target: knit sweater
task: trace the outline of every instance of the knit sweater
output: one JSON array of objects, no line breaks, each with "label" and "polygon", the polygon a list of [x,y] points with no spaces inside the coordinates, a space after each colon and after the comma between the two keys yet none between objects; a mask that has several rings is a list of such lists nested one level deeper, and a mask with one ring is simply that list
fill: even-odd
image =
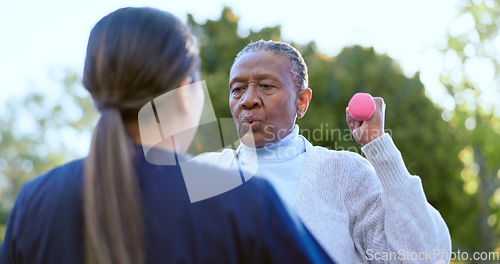
[{"label": "knit sweater", "polygon": [[[389,134],[385,134],[361,148],[367,159],[354,152],[330,150],[319,146],[314,146],[304,138],[306,145],[306,154],[297,189],[292,202],[292,207],[306,226],[330,255],[339,263],[433,263],[442,259],[448,262],[451,249],[451,241],[448,229],[440,213],[427,202],[419,176],[410,175],[399,152]],[[217,153],[206,153],[197,158],[222,167],[237,167],[239,162],[245,163],[243,159],[238,160],[233,150],[227,149]]]}]

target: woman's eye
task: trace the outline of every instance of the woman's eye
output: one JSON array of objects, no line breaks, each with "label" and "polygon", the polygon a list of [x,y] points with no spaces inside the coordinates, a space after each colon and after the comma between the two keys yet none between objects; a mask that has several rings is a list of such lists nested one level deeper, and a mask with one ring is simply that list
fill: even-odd
[{"label": "woman's eye", "polygon": [[240,91],[244,88],[242,87],[235,87],[232,89],[232,93],[237,93],[242,92]]},{"label": "woman's eye", "polygon": [[258,86],[268,89],[269,88],[275,87],[272,85],[263,83]]}]

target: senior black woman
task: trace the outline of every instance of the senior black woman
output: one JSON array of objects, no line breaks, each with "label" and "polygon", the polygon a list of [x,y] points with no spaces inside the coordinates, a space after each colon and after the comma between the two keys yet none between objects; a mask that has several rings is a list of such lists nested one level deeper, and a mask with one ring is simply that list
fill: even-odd
[{"label": "senior black woman", "polygon": [[300,217],[304,223],[332,257],[341,263],[369,263],[373,262],[408,263],[433,263],[441,260],[448,261],[451,248],[451,241],[448,229],[440,213],[427,202],[420,178],[409,174],[401,156],[390,135],[384,132],[384,115],[386,106],[382,98],[375,98],[376,110],[371,119],[363,122],[352,119],[348,107],[346,111],[346,121],[356,141],[363,145],[362,149],[367,159],[354,152],[331,150],[313,145],[299,133],[299,127],[295,123],[296,119],[304,117],[312,97],[312,91],[308,85],[307,67],[299,51],[287,43],[261,40],[249,44],[236,56],[229,75],[229,105],[241,143],[235,154],[230,150],[203,155],[203,159],[214,164],[227,167],[241,167],[271,182],[280,196]]}]

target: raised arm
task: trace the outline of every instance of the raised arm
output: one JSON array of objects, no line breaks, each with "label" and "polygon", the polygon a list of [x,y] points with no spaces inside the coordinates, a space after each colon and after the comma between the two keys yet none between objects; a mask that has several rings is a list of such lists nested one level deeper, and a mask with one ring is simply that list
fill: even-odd
[{"label": "raised arm", "polygon": [[362,149],[370,164],[363,162],[360,170],[363,174],[363,180],[358,189],[362,198],[353,211],[358,215],[353,231],[353,237],[358,250],[362,250],[368,260],[373,262],[380,261],[391,263],[432,263],[442,259],[448,262],[451,249],[451,241],[448,229],[439,212],[428,203],[419,177],[410,175],[399,151],[389,135],[383,133],[385,104],[381,98],[374,98],[377,109],[370,120],[362,122],[354,121],[350,116],[349,109],[346,109],[346,120],[357,142],[364,145]]}]

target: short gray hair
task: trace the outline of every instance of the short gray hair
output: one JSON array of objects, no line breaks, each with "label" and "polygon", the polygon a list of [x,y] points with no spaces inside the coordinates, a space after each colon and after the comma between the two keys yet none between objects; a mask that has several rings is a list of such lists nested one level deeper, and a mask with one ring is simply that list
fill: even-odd
[{"label": "short gray hair", "polygon": [[270,40],[268,41],[260,40],[258,41],[249,43],[245,48],[238,53],[233,63],[234,64],[242,55],[251,51],[259,51],[261,50],[268,51],[287,56],[290,60],[291,64],[290,69],[293,76],[294,82],[296,87],[300,89],[308,88],[308,77],[307,66],[302,56],[298,50],[289,44],[282,42],[278,42]]}]

